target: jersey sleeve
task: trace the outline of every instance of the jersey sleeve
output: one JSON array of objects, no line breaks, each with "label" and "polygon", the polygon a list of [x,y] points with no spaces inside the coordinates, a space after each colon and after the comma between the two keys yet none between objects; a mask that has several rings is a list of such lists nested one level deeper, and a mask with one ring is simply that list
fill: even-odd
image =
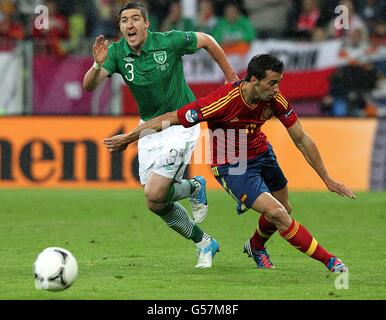
[{"label": "jersey sleeve", "polygon": [[223,118],[226,113],[228,104],[225,102],[230,93],[229,92],[229,87],[233,84],[228,84],[221,87],[212,93],[204,97],[192,102],[177,110],[177,114],[180,124],[186,127],[190,127],[200,122],[209,121],[219,121]]},{"label": "jersey sleeve", "polygon": [[275,115],[282,123],[286,128],[293,126],[296,122],[298,118],[296,113],[287,99],[280,93],[277,93],[275,97],[276,108],[275,109]]},{"label": "jersey sleeve", "polygon": [[172,44],[172,45],[179,54],[179,55],[190,54],[194,53],[198,50],[197,45],[197,36],[195,32],[191,31],[179,31],[173,30],[168,32],[168,35]]},{"label": "jersey sleeve", "polygon": [[108,48],[108,53],[107,58],[104,63],[103,66],[103,67],[109,74],[110,77],[113,73],[117,72],[117,63],[116,59],[115,48],[114,44],[111,44]]}]

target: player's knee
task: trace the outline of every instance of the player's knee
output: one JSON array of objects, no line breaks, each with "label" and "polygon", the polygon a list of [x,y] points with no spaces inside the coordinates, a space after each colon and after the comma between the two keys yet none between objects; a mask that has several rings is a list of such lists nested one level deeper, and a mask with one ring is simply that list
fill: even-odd
[{"label": "player's knee", "polygon": [[286,208],[282,205],[281,204],[277,204],[275,205],[270,207],[266,209],[266,214],[270,220],[275,221],[281,223],[285,222],[286,218],[288,217],[288,213]]},{"label": "player's knee", "polygon": [[163,203],[165,198],[165,193],[161,190],[159,188],[151,187],[153,188],[145,187],[144,192],[146,199],[148,203]]}]

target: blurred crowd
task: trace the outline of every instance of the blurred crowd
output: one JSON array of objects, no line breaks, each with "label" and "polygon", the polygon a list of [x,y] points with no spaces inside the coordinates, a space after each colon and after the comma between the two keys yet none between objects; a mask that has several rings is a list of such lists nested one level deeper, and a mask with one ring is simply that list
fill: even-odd
[{"label": "blurred crowd", "polygon": [[[243,51],[253,39],[275,38],[298,39],[313,41],[319,41],[331,38],[350,37],[352,33],[360,29],[362,41],[369,41],[373,43],[386,43],[386,0],[245,0],[196,0],[197,7],[194,18],[184,16],[183,3],[177,0],[156,0],[151,1],[143,0],[149,11],[152,31],[166,31],[172,29],[202,31],[213,35],[220,44],[230,51]],[[0,5],[0,36],[16,39],[44,39],[48,37],[57,38],[61,40],[68,40],[69,44],[63,50],[72,50],[76,48],[78,42],[84,38],[93,38],[101,33],[110,38],[119,38],[117,17],[120,7],[129,0],[1,0]],[[36,8],[40,5],[44,5],[48,8],[49,16],[49,31],[36,29],[33,22],[37,15]],[[338,14],[334,10],[340,5],[344,5],[349,9],[350,29],[340,29],[333,27]]]},{"label": "blurred crowd", "polygon": [[[210,34],[218,41],[226,53],[244,54],[248,52],[251,42],[256,39],[293,39],[308,41],[321,41],[341,37],[343,45],[341,52],[342,58],[347,59],[349,63],[346,67],[338,69],[331,79],[331,93],[323,100],[322,109],[324,114],[336,113],[336,106],[343,103],[347,114],[353,114],[364,108],[364,97],[359,92],[373,90],[384,77],[374,66],[363,58],[379,45],[386,45],[386,0],[209,0],[195,0],[196,8],[194,16],[184,16],[183,1],[173,0],[156,0],[143,2],[149,10],[150,31],[165,31],[174,29],[200,31]],[[0,49],[7,45],[7,40],[33,39],[38,51],[60,57],[75,52],[85,39],[93,40],[100,33],[112,40],[119,39],[118,14],[120,7],[129,0],[0,0]],[[45,5],[49,15],[49,29],[36,28],[34,23],[40,11],[36,12],[39,5]],[[349,10],[349,29],[336,28],[335,24],[340,11],[335,11],[340,4]]]}]

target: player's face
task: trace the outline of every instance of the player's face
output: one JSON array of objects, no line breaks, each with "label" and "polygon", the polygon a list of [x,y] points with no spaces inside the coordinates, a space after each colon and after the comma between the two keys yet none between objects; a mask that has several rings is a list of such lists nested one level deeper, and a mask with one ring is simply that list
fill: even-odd
[{"label": "player's face", "polygon": [[264,79],[260,80],[254,77],[253,81],[254,85],[255,92],[258,98],[264,101],[267,101],[273,99],[275,95],[279,92],[279,84],[282,79],[283,75],[282,73],[278,73],[274,71],[270,70],[266,70],[266,76]]},{"label": "player's face", "polygon": [[143,45],[145,40],[147,36],[147,30],[149,26],[149,21],[146,21],[138,9],[127,9],[129,10],[124,10],[121,14],[119,25],[120,29],[130,48],[135,51],[140,50]]}]

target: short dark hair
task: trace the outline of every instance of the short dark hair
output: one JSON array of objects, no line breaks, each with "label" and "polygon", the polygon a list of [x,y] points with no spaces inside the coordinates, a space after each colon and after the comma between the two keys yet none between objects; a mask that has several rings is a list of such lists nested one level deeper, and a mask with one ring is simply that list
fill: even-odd
[{"label": "short dark hair", "polygon": [[122,12],[125,10],[132,9],[136,9],[140,11],[141,13],[146,22],[148,19],[148,11],[143,3],[142,3],[138,1],[131,1],[121,7],[119,13],[118,18],[120,19],[117,21],[120,21]]},{"label": "short dark hair", "polygon": [[284,69],[284,65],[282,61],[273,56],[269,54],[261,54],[253,57],[250,61],[248,65],[247,71],[247,75],[245,79],[246,81],[250,81],[252,76],[254,76],[259,80],[263,80],[266,76],[266,70],[270,70],[274,71],[278,73],[282,73]]}]

